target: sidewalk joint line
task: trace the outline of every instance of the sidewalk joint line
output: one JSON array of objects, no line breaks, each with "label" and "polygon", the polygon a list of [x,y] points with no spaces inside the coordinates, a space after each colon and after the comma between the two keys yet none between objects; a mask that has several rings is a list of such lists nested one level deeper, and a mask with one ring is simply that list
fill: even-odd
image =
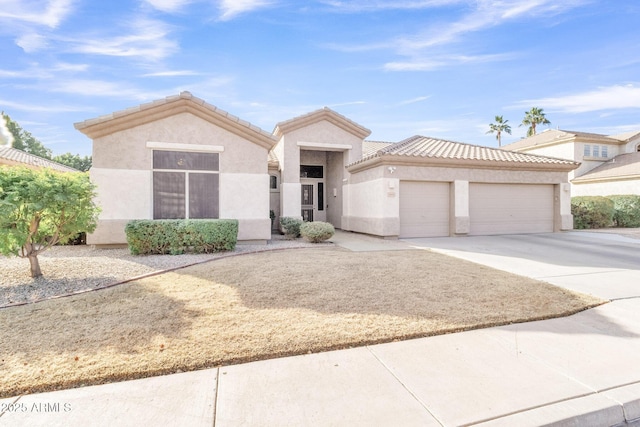
[{"label": "sidewalk joint line", "polygon": [[408,388],[400,379],[378,356],[370,347],[371,346],[366,346],[367,349],[373,356],[385,369],[390,374],[395,378],[398,382],[429,414],[443,427],[445,427],[445,425],[427,406],[423,401],[419,399],[417,395]]},{"label": "sidewalk joint line", "polygon": [[215,393],[213,405],[213,420],[212,427],[215,427],[216,423],[217,415],[217,402],[219,393],[219,381],[220,375],[221,373],[220,368],[219,366],[216,370]]}]

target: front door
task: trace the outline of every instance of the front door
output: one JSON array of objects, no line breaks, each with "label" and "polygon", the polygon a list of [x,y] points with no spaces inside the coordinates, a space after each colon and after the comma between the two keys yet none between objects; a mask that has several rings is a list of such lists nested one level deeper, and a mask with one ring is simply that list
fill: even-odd
[{"label": "front door", "polygon": [[324,182],[320,179],[301,179],[301,213],[303,221],[326,221],[325,199],[324,188]]}]

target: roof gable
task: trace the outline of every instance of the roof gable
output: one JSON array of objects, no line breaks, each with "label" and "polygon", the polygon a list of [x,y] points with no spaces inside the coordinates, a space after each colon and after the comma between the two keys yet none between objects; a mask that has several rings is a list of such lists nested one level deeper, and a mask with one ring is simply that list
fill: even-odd
[{"label": "roof gable", "polygon": [[503,148],[507,150],[516,151],[524,150],[543,146],[574,142],[577,140],[593,143],[610,144],[620,144],[624,142],[620,139],[610,136],[600,134],[584,132],[571,131],[556,129],[551,129],[504,146]]},{"label": "roof gable", "polygon": [[275,128],[273,134],[279,138],[284,134],[323,121],[327,121],[340,128],[356,136],[362,140],[371,134],[370,130],[356,123],[342,115],[324,106],[324,108],[278,123]]},{"label": "roof gable", "polygon": [[605,181],[629,179],[640,179],[640,152],[633,153],[621,154],[584,174],[579,177],[572,180],[573,183],[589,182],[594,181]]},{"label": "roof gable", "polygon": [[176,96],[171,96],[124,110],[75,124],[74,127],[92,139],[102,137],[120,131],[128,129],[182,113],[189,113],[270,150],[276,142],[273,135],[210,104],[188,92],[182,92]]},{"label": "roof gable", "polygon": [[494,148],[463,143],[421,136],[414,136],[398,143],[391,144],[348,166],[351,169],[359,169],[359,165],[365,167],[385,161],[403,163],[428,164],[445,166],[474,167],[508,167],[538,169],[549,169],[572,170],[578,167],[579,163],[573,161]]}]

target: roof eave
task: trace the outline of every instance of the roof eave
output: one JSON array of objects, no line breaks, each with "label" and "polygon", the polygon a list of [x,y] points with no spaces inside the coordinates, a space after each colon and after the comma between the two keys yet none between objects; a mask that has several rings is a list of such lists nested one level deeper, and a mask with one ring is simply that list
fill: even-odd
[{"label": "roof eave", "polygon": [[283,122],[278,123],[272,133],[278,138],[285,134],[322,121],[327,121],[340,128],[354,135],[363,140],[371,134],[370,130],[351,121],[343,117],[329,109],[323,109],[310,114],[296,118]]},{"label": "roof eave", "polygon": [[98,138],[175,115],[182,113],[189,113],[231,132],[269,150],[277,143],[276,137],[219,109],[196,98],[177,97],[177,99],[164,102],[155,102],[148,104],[144,104],[135,110],[130,109],[115,113],[109,118],[99,118],[74,124],[75,128],[92,139]]},{"label": "roof eave", "polygon": [[581,164],[576,162],[566,163],[534,163],[510,161],[490,160],[469,160],[459,159],[437,158],[425,156],[413,156],[391,155],[387,154],[364,160],[347,166],[347,170],[351,173],[355,173],[364,170],[380,165],[426,166],[439,167],[462,168],[487,169],[516,170],[541,171],[569,172],[578,168]]}]

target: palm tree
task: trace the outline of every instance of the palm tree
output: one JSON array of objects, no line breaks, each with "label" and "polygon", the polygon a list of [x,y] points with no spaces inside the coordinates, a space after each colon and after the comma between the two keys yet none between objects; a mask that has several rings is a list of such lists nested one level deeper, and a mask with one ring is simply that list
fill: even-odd
[{"label": "palm tree", "polygon": [[536,125],[541,124],[548,124],[552,123],[545,117],[545,114],[542,108],[532,107],[531,110],[526,112],[524,118],[522,122],[519,126],[525,125],[529,127],[527,133],[527,137],[531,136],[536,135]]},{"label": "palm tree", "polygon": [[494,123],[489,124],[490,130],[485,133],[496,133],[496,138],[498,142],[499,147],[501,147],[501,136],[502,132],[507,132],[505,133],[511,134],[511,127],[507,124],[509,120],[504,120],[502,116],[495,116]]}]

